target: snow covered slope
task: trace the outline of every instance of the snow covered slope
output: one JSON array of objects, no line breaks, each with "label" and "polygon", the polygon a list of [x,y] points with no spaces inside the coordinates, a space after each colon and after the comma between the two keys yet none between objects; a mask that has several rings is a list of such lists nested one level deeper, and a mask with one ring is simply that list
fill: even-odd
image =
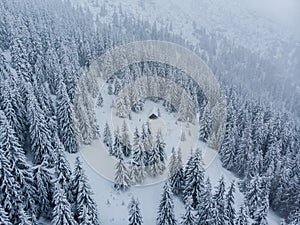
[{"label": "snow covered slope", "polygon": [[[84,6],[90,6],[90,9],[96,14],[100,12],[100,7],[104,2],[107,6],[108,14],[112,14],[116,8],[121,7],[126,12],[149,21],[154,21],[168,23],[172,23],[174,32],[181,33],[183,37],[192,42],[197,41],[193,35],[194,27],[201,27],[213,32],[218,32],[229,39],[242,46],[263,54],[275,46],[283,42],[299,42],[300,38],[300,34],[297,34],[296,23],[297,18],[300,22],[300,4],[295,1],[290,0],[285,4],[291,6],[281,10],[292,10],[294,11],[278,13],[278,18],[282,14],[293,14],[292,20],[295,22],[288,21],[284,24],[280,24],[273,15],[274,13],[270,15],[264,12],[262,3],[260,8],[255,5],[249,0],[187,0],[183,1],[175,0],[125,0],[127,1],[119,0],[110,1],[104,0],[72,0]],[[273,5],[270,2],[265,4],[265,8]],[[290,27],[285,24],[290,22]]]},{"label": "snow covered slope", "polygon": [[[113,187],[116,159],[104,153],[108,150],[96,139],[91,145],[81,146],[79,153],[66,155],[72,166],[75,158],[79,155],[84,163],[84,167],[90,183],[95,194],[95,199],[99,210],[101,221],[103,225],[123,225],[128,223],[128,205],[132,197],[138,198],[141,204],[141,209],[144,222],[145,225],[152,225],[156,224],[156,217],[165,179],[167,178],[167,170],[163,175],[153,178],[148,177],[142,185],[131,187],[127,192],[117,192]],[[189,125],[188,128],[185,123],[179,123],[177,120],[177,113],[167,113],[160,102],[156,103],[146,100],[143,112],[132,113],[132,120],[125,119],[130,131],[134,133],[135,127],[141,128],[142,124],[148,122],[148,118],[154,108],[160,108],[162,124],[153,123],[154,129],[165,129],[163,134],[166,144],[166,151],[167,159],[170,158],[172,147],[181,147],[182,151],[183,161],[185,163],[190,155],[191,146],[195,149],[198,145],[202,152],[205,164],[206,172],[206,176],[210,178],[213,188],[218,185],[219,180],[223,175],[227,189],[234,179],[237,184],[238,179],[233,174],[222,167],[221,163],[216,151],[208,148],[206,144],[198,141],[198,126]],[[111,108],[113,97],[102,91],[101,93],[104,100],[102,107],[96,107],[96,114],[99,127],[104,128],[104,125],[107,121],[115,129],[122,126],[124,120],[115,116],[115,112]],[[176,219],[180,222],[181,216],[185,213],[184,204],[176,198],[174,198]],[[235,201],[236,211],[243,203],[244,199],[243,195],[236,186]],[[268,217],[268,221],[270,225],[278,225],[281,219],[270,210]],[[183,130],[186,134],[186,141],[179,141]],[[107,85],[102,89],[107,91]]]}]

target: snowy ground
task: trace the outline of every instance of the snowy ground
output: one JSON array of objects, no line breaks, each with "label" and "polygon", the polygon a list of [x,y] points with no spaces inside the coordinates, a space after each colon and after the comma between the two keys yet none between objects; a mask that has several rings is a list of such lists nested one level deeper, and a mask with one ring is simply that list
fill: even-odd
[{"label": "snowy ground", "polygon": [[[72,166],[75,159],[78,155],[83,159],[86,172],[95,195],[94,197],[98,205],[101,220],[103,225],[122,225],[127,224],[128,218],[128,211],[127,206],[132,196],[138,198],[141,204],[141,209],[145,225],[150,225],[155,224],[155,220],[163,186],[166,176],[166,172],[161,176],[154,179],[147,178],[144,184],[140,186],[131,187],[129,191],[117,193],[113,188],[114,168],[116,161],[114,158],[109,156],[103,144],[99,140],[95,140],[90,146],[82,146],[79,154],[68,154],[67,156]],[[152,112],[154,108],[160,108],[161,114],[160,119],[151,122],[151,127],[155,130],[161,129],[166,143],[167,156],[170,156],[172,146],[181,147],[183,155],[183,161],[185,162],[190,154],[190,148],[198,146],[202,150],[206,169],[206,175],[210,177],[213,187],[217,185],[219,179],[223,175],[227,186],[236,178],[233,174],[222,168],[220,161],[215,150],[207,148],[205,144],[198,142],[198,136],[199,124],[194,125],[177,122],[177,113],[170,114],[166,112],[160,103],[154,103],[151,101],[146,101],[144,111],[139,113],[132,113],[132,120],[125,120],[131,132],[133,132],[136,126],[140,129],[142,124],[147,122],[149,116]],[[100,108],[96,107],[96,113],[99,125],[102,129],[107,120],[111,127],[121,127],[124,120],[115,116],[114,110],[111,110],[112,96],[108,96],[103,90],[102,95],[104,99],[104,106]],[[175,198],[175,208],[176,218],[179,219],[184,212],[184,206],[179,200]],[[270,211],[268,218],[269,224],[272,225],[279,224],[280,219]],[[236,187],[236,210],[243,201],[243,196]],[[183,130],[186,134],[186,141],[181,142],[180,137]]]}]

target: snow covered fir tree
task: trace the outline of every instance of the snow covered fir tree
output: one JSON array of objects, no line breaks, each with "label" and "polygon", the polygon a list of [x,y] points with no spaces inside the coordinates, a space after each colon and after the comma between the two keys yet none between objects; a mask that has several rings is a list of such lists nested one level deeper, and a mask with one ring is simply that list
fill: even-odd
[{"label": "snow covered fir tree", "polygon": [[[275,225],[279,224],[300,225],[300,56],[299,34],[292,29],[293,24],[283,26],[288,20],[276,21],[273,14],[279,13],[278,18],[292,17],[299,28],[299,4],[293,1],[286,1],[281,5],[265,0],[260,3],[224,0],[181,1],[61,0],[0,0],[0,224],[43,225],[125,225],[155,224],[160,225]],[[224,137],[219,149],[214,149],[216,122],[218,108],[205,93],[206,87],[201,87],[193,77],[183,69],[163,60],[137,61],[121,68],[116,65],[101,65],[94,63],[108,55],[118,63],[117,57],[109,55],[112,50],[129,43],[156,40],[175,44],[190,51],[204,62],[214,75],[225,98],[226,111]],[[115,68],[120,68],[115,71],[99,86],[99,78]],[[179,53],[175,55],[182,62],[186,61]],[[228,15],[235,15],[236,24]],[[128,54],[125,59],[129,61],[132,55]],[[281,10],[272,11],[272,6]],[[217,90],[210,91],[217,95]]]}]

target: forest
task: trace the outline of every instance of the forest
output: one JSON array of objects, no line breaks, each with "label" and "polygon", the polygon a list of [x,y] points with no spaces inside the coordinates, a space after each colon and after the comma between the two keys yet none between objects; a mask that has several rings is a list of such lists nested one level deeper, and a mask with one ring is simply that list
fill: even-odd
[{"label": "forest", "polygon": [[[274,74],[296,73],[300,64],[300,53],[285,46],[276,46],[280,52],[286,49],[288,67],[270,58],[236,45],[219,33],[211,33],[202,28],[194,27],[194,32],[199,41],[196,46],[173,31],[172,23],[161,24],[141,19],[129,14],[121,7],[115,9],[110,23],[103,19],[109,14],[103,2],[99,15],[95,16],[89,9],[77,6],[70,0],[41,1],[37,0],[1,0],[0,6],[0,224],[39,224],[42,219],[53,225],[66,224],[101,224],[103,214],[98,209],[91,186],[80,156],[73,162],[68,161],[66,155],[79,153],[81,145],[89,145],[99,137],[108,150],[110,155],[118,160],[113,188],[117,192],[125,192],[136,184],[142,184],[146,176],[155,177],[168,170],[168,177],[161,192],[160,203],[157,208],[156,223],[160,225],[183,224],[227,225],[267,224],[267,214],[270,208],[282,218],[281,224],[300,225],[300,102],[281,86]],[[182,162],[181,149],[172,148],[171,163],[166,165],[166,145],[160,133],[154,133],[146,123],[141,127],[136,127],[131,141],[126,124],[114,129],[105,121],[106,125],[100,128],[97,124],[91,98],[96,98],[97,107],[102,108],[103,99],[93,79],[88,76],[79,86],[79,81],[88,70],[93,61],[109,50],[120,45],[139,40],[162,40],[177,43],[193,51],[208,64],[220,82],[227,104],[227,116],[225,137],[219,153],[222,166],[236,176],[236,182],[226,185],[221,176],[217,186],[212,186],[210,179],[205,177],[201,149],[194,149],[187,163]],[[205,95],[189,75],[169,65],[156,62],[135,63],[119,71],[107,83],[107,95],[115,97],[130,82],[143,77],[160,77],[172,80],[192,96],[197,105],[200,125],[199,132],[199,141],[210,144],[211,124],[211,115]],[[143,224],[143,212],[140,208],[140,201],[133,197],[128,206],[128,224]],[[117,116],[130,119],[131,114],[123,109],[129,106],[128,99],[123,99],[117,108]],[[182,202],[185,208],[185,213],[180,220],[175,219],[174,198]],[[239,209],[234,208],[234,194],[237,189],[244,194],[245,200]],[[167,101],[153,97],[146,101],[161,102],[168,113],[177,112],[173,105]],[[189,119],[186,102],[181,101],[181,121]],[[146,100],[142,100],[131,108],[132,113],[142,111]],[[152,88],[160,84],[150,83]]]}]

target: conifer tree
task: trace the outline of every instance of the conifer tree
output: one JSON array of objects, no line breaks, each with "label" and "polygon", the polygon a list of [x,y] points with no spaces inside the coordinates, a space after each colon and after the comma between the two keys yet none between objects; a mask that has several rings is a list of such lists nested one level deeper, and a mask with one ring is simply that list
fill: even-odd
[{"label": "conifer tree", "polygon": [[175,149],[173,146],[171,153],[171,156],[169,161],[170,161],[168,166],[169,168],[169,177],[172,178],[175,174],[177,172],[176,169],[177,169],[176,167],[177,159]]},{"label": "conifer tree", "polygon": [[255,175],[250,181],[246,192],[245,197],[249,210],[249,214],[251,218],[261,220],[267,215],[269,206],[268,193],[268,189],[265,185],[267,184],[263,182],[263,178],[259,177],[259,175]]},{"label": "conifer tree", "polygon": [[221,147],[220,153],[222,164],[225,168],[229,170],[233,169],[234,165],[235,155],[236,136],[235,138],[236,131],[236,127],[234,124],[233,127],[229,128],[228,127],[228,131],[224,139],[223,143]]},{"label": "conifer tree", "polygon": [[243,204],[240,208],[234,223],[236,225],[249,225],[249,222],[247,213],[245,208],[247,207],[244,205]]},{"label": "conifer tree", "polygon": [[219,184],[216,188],[216,192],[213,196],[213,200],[212,198],[213,203],[211,219],[212,224],[220,225],[224,224],[225,220],[225,203],[224,199],[225,189],[224,179],[222,176],[220,180],[219,179]]},{"label": "conifer tree", "polygon": [[60,143],[59,139],[57,139],[58,143],[57,156],[57,161],[55,164],[55,182],[60,185],[60,188],[62,188],[67,196],[68,200],[72,200],[73,198],[70,188],[71,188],[71,178],[72,174],[69,163],[65,157],[63,145]]},{"label": "conifer tree", "polygon": [[138,200],[132,198],[130,202],[128,207],[129,209],[129,225],[142,225],[143,221],[139,204]]},{"label": "conifer tree", "polygon": [[175,225],[177,224],[174,213],[174,204],[172,195],[172,191],[170,186],[168,182],[164,185],[162,196],[159,207],[156,222],[157,225]]},{"label": "conifer tree", "polygon": [[56,103],[57,111],[57,117],[58,131],[59,137],[64,146],[65,150],[70,153],[74,153],[78,151],[78,145],[75,134],[73,114],[73,110],[71,102],[67,93],[65,84],[62,81],[59,85],[59,86]]},{"label": "conifer tree", "polygon": [[122,148],[121,138],[119,129],[118,127],[114,133],[114,140],[113,151],[113,155],[118,159],[123,159],[124,157],[123,153]]},{"label": "conifer tree", "polygon": [[13,129],[9,123],[3,111],[0,111],[0,123],[2,130],[0,136],[0,147],[6,152],[4,152],[10,165],[13,165],[10,171],[15,180],[18,184],[22,196],[24,197],[23,202],[25,209],[29,211],[30,214],[35,214],[36,206],[34,200],[34,194],[35,190],[33,184],[32,175],[32,171],[30,166],[27,162],[23,150],[18,143],[18,139]]},{"label": "conifer tree", "polygon": [[[24,145],[24,129],[25,131],[23,119],[24,120],[25,120],[24,115],[24,107],[19,95],[18,92],[15,82],[11,81],[10,84],[7,80],[7,82],[3,82],[3,85],[1,89],[1,96],[0,107],[4,112],[6,116],[9,123],[14,130],[17,137],[18,137],[20,145]],[[11,86],[14,86],[12,90]]]},{"label": "conifer tree", "polygon": [[55,187],[54,196],[53,201],[54,199],[54,208],[52,213],[53,215],[52,221],[52,225],[76,225],[79,224],[75,221],[74,216],[71,209],[71,205],[66,196],[66,194],[64,190],[64,188],[62,188],[60,184],[56,183]]},{"label": "conifer tree", "polygon": [[227,225],[234,225],[235,215],[234,202],[235,184],[236,183],[232,182],[230,187],[226,195],[226,197],[225,202],[226,200],[225,209],[225,220]]},{"label": "conifer tree", "polygon": [[199,137],[200,141],[207,142],[209,138],[211,131],[211,116],[208,104],[205,108],[200,120],[200,132]]},{"label": "conifer tree", "polygon": [[129,187],[131,183],[130,178],[130,176],[128,170],[125,165],[123,161],[123,160],[120,159],[117,163],[116,165],[115,180],[114,188],[117,190],[126,191]]},{"label": "conifer tree", "polygon": [[53,169],[54,168],[49,165],[49,156],[44,156],[42,161],[41,164],[39,164],[33,167],[33,179],[35,187],[37,192],[36,199],[38,208],[37,213],[37,217],[41,216],[40,215],[44,216],[49,219],[52,217],[51,212],[52,203],[51,200],[53,198],[53,194],[54,188],[50,182],[48,181],[52,181],[54,177],[53,176]]},{"label": "conifer tree", "polygon": [[102,93],[99,93],[97,99],[97,104],[96,102],[97,106],[102,107],[103,107],[103,98],[101,94]]},{"label": "conifer tree", "polygon": [[184,174],[182,162],[181,149],[179,148],[177,152],[177,156],[176,157],[175,150],[176,149],[172,149],[172,153],[170,161],[169,170],[169,174],[170,184],[172,188],[173,194],[181,198],[183,197],[183,190],[185,182],[184,179]]},{"label": "conifer tree", "polygon": [[27,95],[27,111],[26,113],[28,121],[29,127],[29,136],[31,148],[34,157],[33,162],[37,164],[41,162],[43,154],[44,155],[52,155],[52,151],[51,150],[52,148],[50,140],[51,140],[50,130],[48,124],[46,124],[46,119],[44,114],[38,104],[36,98],[31,89],[33,88],[29,85],[27,89],[29,91]]},{"label": "conifer tree", "polygon": [[155,177],[162,174],[165,168],[164,162],[161,161],[160,158],[159,150],[157,146],[156,146],[150,151],[149,156],[148,168],[147,173],[148,171],[149,175]]},{"label": "conifer tree", "polygon": [[132,157],[131,170],[131,177],[133,184],[141,184],[143,181],[145,177],[145,167],[144,163],[145,159],[145,153],[143,147],[143,145],[140,139],[138,130],[136,127],[136,130],[134,134],[133,149]]},{"label": "conifer tree", "polygon": [[74,206],[75,204],[74,216],[77,221],[80,225],[94,224],[96,225],[100,224],[98,217],[97,206],[93,198],[92,197],[93,194],[91,188],[88,183],[88,180],[84,172],[82,164],[78,156],[76,159],[75,165],[75,169],[73,174],[72,185],[72,193],[74,197]]},{"label": "conifer tree", "polygon": [[213,202],[212,195],[212,191],[211,184],[209,179],[208,177],[205,183],[205,188],[200,194],[199,199],[201,199],[201,202],[197,210],[197,224],[201,225],[199,224],[209,225],[210,218],[212,214],[212,200]]},{"label": "conifer tree", "polygon": [[185,201],[189,195],[190,196],[191,196],[193,201],[192,205],[194,209],[197,209],[201,201],[199,198],[200,194],[204,189],[204,171],[201,153],[200,154],[200,150],[197,150],[190,158],[187,163],[185,170],[185,184],[183,192]]},{"label": "conifer tree", "polygon": [[112,155],[113,155],[112,137],[110,129],[108,124],[106,121],[105,127],[103,133],[103,142],[108,148],[109,154]]},{"label": "conifer tree", "polygon": [[197,220],[195,214],[194,215],[194,210],[192,206],[192,198],[190,198],[192,197],[188,198],[185,204],[185,213],[183,217],[182,216],[182,221],[179,223],[182,225],[195,225]]},{"label": "conifer tree", "polygon": [[128,132],[128,128],[125,120],[123,121],[122,130],[121,140],[122,150],[125,157],[129,157],[131,153],[131,145],[129,136]]},{"label": "conifer tree", "polygon": [[[12,173],[12,169],[10,165],[9,159],[7,157],[4,145],[5,147],[5,138],[4,140],[5,133],[2,129],[0,132],[0,185],[1,191],[0,200],[0,204],[7,213],[10,220],[14,217],[16,212],[14,211],[17,209],[12,208],[17,199],[16,198],[21,196],[21,194],[19,188],[20,188],[18,183]],[[3,123],[2,122],[4,117],[4,113],[0,110],[0,116],[1,128]]]}]

